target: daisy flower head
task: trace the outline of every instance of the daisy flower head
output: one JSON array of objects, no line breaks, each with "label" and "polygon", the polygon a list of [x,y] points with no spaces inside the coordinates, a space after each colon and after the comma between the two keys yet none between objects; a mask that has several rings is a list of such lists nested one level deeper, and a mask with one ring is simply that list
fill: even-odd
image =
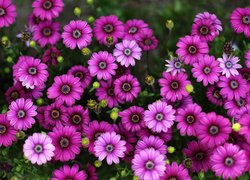
[{"label": "daisy flower head", "polygon": [[9,87],[5,93],[5,95],[6,99],[9,104],[13,101],[15,101],[15,100],[25,96],[24,94],[25,94],[23,87],[21,84],[21,83],[18,82],[16,83],[10,87]]},{"label": "daisy flower head", "polygon": [[250,108],[250,97],[248,96],[244,98],[240,98],[239,100],[232,99],[234,100],[229,100],[225,101],[224,108],[225,109],[227,110],[227,115],[233,118],[238,118],[242,116],[243,114],[247,113],[247,112]]},{"label": "daisy flower head", "polygon": [[192,104],[193,102],[192,96],[189,95],[184,97],[180,100],[176,99],[175,101],[172,101],[165,98],[161,98],[161,100],[167,102],[167,104],[171,105],[173,108],[174,109],[176,110],[180,108],[184,108],[187,107],[188,104]]},{"label": "daisy flower head", "polygon": [[50,65],[55,65],[53,66],[57,65],[57,59],[61,54],[61,53],[56,47],[52,46],[48,48],[44,53],[42,57],[43,64],[44,63]]},{"label": "daisy flower head", "polygon": [[139,42],[139,46],[141,47],[143,51],[148,51],[156,49],[158,45],[158,41],[156,37],[153,34],[153,30],[148,28],[144,28],[140,34]]},{"label": "daisy flower head", "polygon": [[139,19],[130,19],[132,20],[128,20],[124,25],[124,35],[123,39],[132,40],[136,40],[137,42],[140,38],[140,34],[142,33],[143,29],[148,27],[148,23],[147,25],[143,20]]},{"label": "daisy flower head", "polygon": [[167,164],[166,167],[165,173],[161,178],[160,176],[160,180],[172,179],[185,180],[191,180],[191,177],[189,175],[188,170],[183,167],[183,165],[179,165],[175,162],[174,162],[170,164]]},{"label": "daisy flower head", "polygon": [[89,163],[87,163],[86,171],[85,171],[87,175],[87,179],[92,180],[98,180],[98,177],[96,172],[96,168],[92,165]]},{"label": "daisy flower head", "polygon": [[250,117],[249,113],[244,113],[246,114],[242,115],[241,119],[240,117],[238,123],[240,123],[241,127],[239,133],[239,134],[243,135],[248,143],[250,144],[250,123],[249,119]]},{"label": "daisy flower head", "polygon": [[4,27],[8,27],[12,24],[13,24],[17,15],[16,11],[16,7],[13,3],[12,5],[12,0],[3,0],[1,1],[0,2],[0,28]]},{"label": "daisy flower head", "polygon": [[170,60],[166,60],[166,64],[165,66],[167,67],[166,72],[170,72],[174,75],[175,75],[180,72],[185,72],[185,68],[184,70],[183,65],[184,65],[182,59],[178,57],[174,57],[172,56],[171,55]]},{"label": "daisy flower head", "polygon": [[222,90],[218,87],[216,86],[218,85],[213,85],[215,86],[209,86],[207,89],[206,95],[209,101],[214,104],[218,106],[222,106],[224,102],[222,95],[220,94],[220,90]]}]

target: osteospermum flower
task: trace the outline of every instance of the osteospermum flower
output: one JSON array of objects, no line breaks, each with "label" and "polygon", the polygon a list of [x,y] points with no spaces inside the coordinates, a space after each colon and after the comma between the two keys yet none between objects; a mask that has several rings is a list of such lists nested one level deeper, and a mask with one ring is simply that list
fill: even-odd
[{"label": "osteospermum flower", "polygon": [[17,130],[12,126],[11,126],[9,121],[7,120],[6,115],[7,114],[0,114],[0,147],[4,146],[6,147],[11,146],[14,141],[16,141],[16,136]]},{"label": "osteospermum flower", "polygon": [[227,54],[223,53],[223,58],[219,58],[217,59],[220,63],[219,65],[221,69],[220,72],[222,72],[222,75],[225,75],[228,79],[232,74],[232,76],[239,75],[239,72],[236,70],[241,68],[243,67],[239,64],[237,63],[241,60],[238,57],[230,56],[228,58]]},{"label": "osteospermum flower", "polygon": [[114,92],[117,97],[121,98],[121,100],[124,100],[128,102],[132,102],[134,98],[136,98],[141,90],[140,85],[137,79],[130,74],[128,75],[124,75],[114,81]]},{"label": "osteospermum flower", "polygon": [[36,110],[37,108],[30,99],[27,99],[21,98],[14,101],[12,102],[9,107],[9,111],[7,113],[7,119],[10,123],[11,126],[14,126],[15,129],[20,130],[26,130],[32,127],[32,124],[35,124],[35,120],[34,118],[37,114]]},{"label": "osteospermum flower", "polygon": [[230,20],[231,26],[237,34],[244,33],[244,34],[248,39],[250,36],[250,8],[248,7],[244,8],[236,8],[232,13],[230,17]]},{"label": "osteospermum flower", "polygon": [[246,51],[245,58],[245,60],[246,58],[245,63],[248,68],[250,68],[250,49]]},{"label": "osteospermum flower", "polygon": [[158,41],[154,35],[153,36],[153,32],[152,30],[148,28],[144,28],[140,34],[139,41],[139,45],[142,49],[144,51],[148,51],[156,49],[157,45],[158,45]]},{"label": "osteospermum flower", "polygon": [[218,87],[220,87],[221,88],[220,93],[223,97],[229,99],[227,100],[232,100],[234,97],[237,101],[238,100],[241,98],[245,98],[247,94],[248,90],[247,82],[243,79],[241,75],[236,75],[238,76],[231,76],[228,78],[224,76],[222,76],[221,75],[220,80],[218,83]]},{"label": "osteospermum flower", "polygon": [[199,59],[199,61],[193,64],[192,72],[194,77],[196,78],[197,82],[201,82],[202,81],[204,86],[207,86],[208,84],[212,84],[212,85],[219,80],[220,73],[219,62],[215,60],[214,56],[204,55],[203,57]]},{"label": "osteospermum flower", "polygon": [[23,87],[24,91],[24,98],[27,99],[31,98],[36,99],[38,99],[43,96],[43,92],[42,92],[46,87],[45,83],[43,84],[42,84],[39,86],[35,86],[34,89],[30,89],[30,88]]},{"label": "osteospermum flower", "polygon": [[188,170],[183,167],[183,165],[179,165],[175,162],[174,161],[171,165],[169,164],[166,165],[166,169],[165,173],[161,178],[160,176],[160,180],[172,179],[185,180],[191,180],[191,178],[188,173]]},{"label": "osteospermum flower", "polygon": [[92,180],[98,180],[98,177],[96,172],[96,168],[92,165],[89,163],[87,163],[87,167],[85,173],[86,171],[87,177],[87,179]]},{"label": "osteospermum flower", "polygon": [[222,146],[217,147],[214,151],[212,156],[211,157],[211,168],[215,173],[217,177],[221,176],[225,179],[234,179],[242,175],[247,164],[247,160],[246,156],[245,151],[240,149],[239,146],[227,143]]},{"label": "osteospermum flower", "polygon": [[140,34],[142,33],[143,29],[148,27],[148,23],[147,25],[143,20],[139,19],[130,19],[132,20],[128,20],[124,25],[124,35],[123,39],[134,40],[138,41],[140,38]]},{"label": "osteospermum flower", "polygon": [[180,72],[185,72],[185,69],[183,67],[183,60],[182,62],[181,58],[171,56],[170,59],[171,60],[166,60],[167,64],[165,66],[167,67],[166,72],[170,72],[174,75],[175,75]]},{"label": "osteospermum flower", "polygon": [[196,136],[196,132],[197,124],[200,122],[198,121],[202,121],[203,115],[201,111],[202,110],[200,106],[198,104],[194,103],[195,104],[190,104],[186,106],[188,107],[176,109],[178,110],[176,112],[176,117],[175,121],[179,122],[178,123],[176,128],[180,130],[180,134],[183,136],[187,135],[190,136]]},{"label": "osteospermum flower", "polygon": [[24,97],[24,90],[22,85],[20,84],[22,83],[18,83],[18,82],[13,85],[14,86],[9,87],[5,93],[5,95],[6,99],[9,104],[13,101],[14,101],[19,98]]},{"label": "osteospermum flower", "polygon": [[14,23],[17,13],[16,15],[16,6],[12,4],[12,0],[3,0],[1,1],[0,2],[0,28],[4,27],[8,27],[12,24]]},{"label": "osteospermum flower", "polygon": [[81,133],[77,132],[75,128],[72,126],[60,126],[62,127],[57,127],[53,129],[53,131],[48,134],[52,140],[52,142],[55,147],[54,154],[55,154],[54,159],[56,160],[60,160],[61,162],[65,162],[74,159],[76,155],[80,154],[81,138]]},{"label": "osteospermum flower", "polygon": [[133,132],[137,132],[141,130],[141,129],[145,127],[144,118],[144,109],[142,107],[136,106],[132,106],[118,113],[121,118],[121,122],[124,127],[127,131]]},{"label": "osteospermum flower", "polygon": [[77,180],[86,180],[88,176],[87,175],[84,170],[79,170],[79,166],[76,164],[75,164],[71,167],[67,165],[65,165],[61,167],[60,168],[53,171],[52,175],[51,180],[64,180],[68,179]]},{"label": "osteospermum flower", "polygon": [[148,105],[148,110],[145,111],[144,115],[144,119],[146,126],[150,129],[155,132],[167,132],[169,128],[173,125],[175,117],[174,114],[175,114],[175,110],[169,105],[165,102],[159,101],[157,101],[153,103]]},{"label": "osteospermum flower", "polygon": [[183,149],[183,153],[187,156],[186,157],[191,159],[192,160],[192,164],[191,171],[194,172],[198,172],[202,171],[207,172],[210,167],[210,163],[211,149],[207,148],[207,146],[196,142],[197,141],[195,141],[188,142],[187,147],[188,148]]},{"label": "osteospermum flower", "polygon": [[51,19],[56,18],[60,15],[58,14],[63,11],[64,4],[62,0],[36,0],[32,3],[33,11],[34,15],[40,18],[42,19],[40,20],[53,20]]},{"label": "osteospermum flower", "polygon": [[178,54],[183,60],[186,64],[188,64],[192,65],[200,59],[205,55],[208,54],[209,50],[208,44],[200,39],[198,36],[186,36],[181,38],[180,38],[177,44],[175,45],[179,48],[176,50],[176,54]]},{"label": "osteospermum flower", "polygon": [[189,95],[184,97],[180,100],[176,99],[175,101],[172,101],[165,98],[163,98],[160,100],[167,102],[167,104],[171,105],[173,108],[173,109],[177,110],[179,108],[185,108],[188,104],[192,104],[193,102],[192,96]]},{"label": "osteospermum flower", "polygon": [[51,160],[54,155],[55,146],[52,144],[52,140],[48,135],[40,133],[34,133],[33,135],[28,137],[28,139],[26,139],[24,144],[23,147],[23,151],[25,156],[30,160],[32,164],[36,164],[41,165],[46,163],[46,162]]},{"label": "osteospermum flower", "polygon": [[238,100],[232,99],[234,100],[227,100],[224,105],[224,108],[229,111],[227,111],[228,116],[230,116],[234,118],[238,118],[245,113],[250,109],[250,97],[248,96],[245,98],[241,98]]},{"label": "osteospermum flower", "polygon": [[249,113],[244,114],[239,120],[238,123],[240,123],[241,127],[239,133],[239,134],[243,135],[248,143],[250,144],[250,123],[249,119],[250,117]]},{"label": "osteospermum flower", "polygon": [[99,43],[107,45],[116,44],[118,40],[124,36],[124,27],[123,23],[119,20],[118,21],[118,17],[114,15],[109,15],[111,16],[102,16],[94,22],[94,34],[95,38],[99,41]]},{"label": "osteospermum flower", "polygon": [[181,72],[175,75],[171,74],[172,73],[163,72],[162,76],[164,76],[160,79],[159,80],[159,84],[161,87],[160,92],[161,90],[161,96],[167,99],[172,101],[181,100],[183,97],[188,96],[188,93],[185,88],[187,85],[191,84],[191,82],[187,80],[187,76],[185,73]]},{"label": "osteospermum flower", "polygon": [[16,64],[18,68],[13,74],[15,78],[16,79],[22,83],[22,85],[28,88],[34,89],[36,85],[37,86],[43,86],[45,82],[46,82],[49,75],[48,71],[47,70],[47,65],[43,63],[42,64],[40,59],[34,59],[33,57],[29,56],[21,56]]},{"label": "osteospermum flower", "polygon": [[33,37],[34,27],[32,26],[25,26],[25,30],[15,36],[20,39],[22,40],[20,41],[22,41],[27,45],[25,46],[30,47],[30,43]]},{"label": "osteospermum flower", "polygon": [[117,43],[115,46],[115,48],[113,54],[116,59],[117,63],[118,62],[122,65],[126,67],[133,66],[135,66],[135,59],[140,61],[142,53],[140,52],[142,51],[140,47],[138,45],[135,40],[126,40],[126,39],[121,42],[122,43]]},{"label": "osteospermum flower", "polygon": [[223,104],[223,99],[221,93],[220,95],[220,91],[221,89],[216,86],[209,86],[207,89],[206,95],[209,101],[218,106],[222,106]]},{"label": "osteospermum flower", "polygon": [[57,65],[57,59],[60,55],[61,54],[59,50],[55,47],[53,46],[49,48],[44,52],[42,59],[42,61],[46,64],[53,65]]},{"label": "osteospermum flower", "polygon": [[41,19],[41,18],[36,15],[35,15],[32,11],[28,17],[28,25],[34,27],[40,24],[40,22],[44,21],[42,20]]},{"label": "osteospermum flower", "polygon": [[158,179],[163,175],[166,168],[164,160],[164,155],[160,154],[160,152],[153,149],[146,149],[141,151],[140,150],[139,154],[135,154],[135,155],[132,161],[132,170],[133,170],[135,175],[139,177],[139,179],[143,179],[147,180]]},{"label": "osteospermum flower", "polygon": [[45,47],[45,45],[54,45],[59,41],[61,37],[59,32],[60,28],[60,24],[57,22],[47,21],[43,21],[45,22],[41,22],[38,26],[35,27],[34,32],[33,39],[39,43],[41,47]]},{"label": "osteospermum flower", "polygon": [[112,54],[107,52],[108,51],[100,51],[97,53],[93,53],[90,59],[89,61],[88,59],[88,67],[90,74],[92,77],[97,76],[97,79],[100,80],[107,80],[111,78],[116,72],[115,71],[118,67],[116,63],[115,64],[115,59]]},{"label": "osteospermum flower", "polygon": [[212,148],[222,144],[229,138],[229,134],[230,134],[232,130],[231,128],[231,124],[229,120],[229,119],[222,117],[224,116],[218,115],[217,115],[213,112],[212,112],[205,115],[204,116],[201,122],[200,120],[198,124],[196,129],[197,137],[200,143],[205,145],[210,148]]},{"label": "osteospermum flower", "polygon": [[157,133],[159,132],[154,132],[147,128],[144,128],[142,129],[136,133],[138,137],[139,135],[140,139],[144,137],[148,137],[152,135],[155,136],[159,137],[160,139],[164,140],[165,144],[166,143],[172,139],[172,132],[173,134],[172,128],[169,128],[167,132],[163,132]]},{"label": "osteospermum flower", "polygon": [[122,140],[121,141],[121,136],[116,134],[115,132],[106,132],[98,137],[94,144],[94,150],[95,154],[98,158],[101,161],[105,159],[106,158],[108,166],[109,165],[111,165],[113,163],[118,164],[119,162],[119,158],[123,158],[125,156],[126,146],[125,147],[126,141]]},{"label": "osteospermum flower", "polygon": [[64,26],[64,31],[62,34],[63,42],[67,48],[74,49],[77,47],[80,49],[81,49],[88,46],[92,41],[92,30],[91,28],[86,21],[78,20],[77,21],[74,20],[70,21],[70,23]]},{"label": "osteospermum flower", "polygon": [[80,79],[78,78],[76,78],[72,75],[60,75],[62,76],[57,76],[54,78],[54,82],[47,92],[49,100],[50,99],[61,99],[66,105],[70,106],[74,104],[76,100],[80,100],[82,93],[83,95],[83,90],[81,86]]}]

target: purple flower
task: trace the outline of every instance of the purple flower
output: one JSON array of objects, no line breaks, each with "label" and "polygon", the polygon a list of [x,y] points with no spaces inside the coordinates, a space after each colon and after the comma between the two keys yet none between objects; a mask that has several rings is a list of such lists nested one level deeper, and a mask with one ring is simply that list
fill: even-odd
[{"label": "purple flower", "polygon": [[179,165],[175,162],[174,161],[171,165],[169,164],[166,165],[166,169],[165,173],[161,178],[160,176],[160,180],[166,180],[166,179],[170,180],[171,178],[179,180],[191,180],[191,178],[188,173],[188,170],[183,167],[183,165]]},{"label": "purple flower", "polygon": [[98,180],[98,177],[96,172],[96,168],[90,164],[88,162],[87,164],[86,172],[87,176],[87,180],[89,179],[90,180]]},{"label": "purple flower", "polygon": [[12,0],[4,0],[0,1],[0,28],[4,27],[8,27],[12,24],[13,24],[17,15],[16,12],[16,6],[12,4]]},{"label": "purple flower", "polygon": [[130,20],[129,20],[125,23],[124,28],[124,32],[125,34],[123,38],[124,39],[130,40],[134,40],[138,41],[140,38],[140,34],[142,33],[143,29],[144,29],[148,27],[148,23],[147,25],[143,20],[137,19],[132,19]]},{"label": "purple flower", "polygon": [[207,89],[206,95],[209,101],[218,106],[222,106],[224,102],[224,101],[221,94],[220,95],[220,91],[221,89],[215,85],[216,86],[209,86]]},{"label": "purple flower", "polygon": [[46,64],[51,65],[55,65],[53,66],[57,65],[57,59],[60,55],[61,54],[59,50],[56,47],[52,46],[51,47],[47,49],[44,53],[42,57],[42,61]]},{"label": "purple flower", "polygon": [[238,118],[244,114],[247,113],[247,112],[250,108],[250,97],[248,96],[245,98],[241,98],[238,100],[232,99],[234,100],[229,100],[225,101],[224,106],[225,109],[229,111],[227,111],[228,116],[231,116],[233,118]]},{"label": "purple flower", "polygon": [[181,58],[179,58],[171,56],[170,59],[171,60],[166,60],[167,64],[165,65],[167,68],[166,72],[170,72],[174,75],[175,75],[180,72],[185,72],[185,69],[183,67],[183,60],[182,62]]},{"label": "purple flower", "polygon": [[18,82],[13,85],[14,86],[9,87],[5,93],[5,95],[6,99],[9,104],[13,101],[14,101],[19,98],[24,97],[24,90],[22,85],[20,85],[22,84]]},{"label": "purple flower", "polygon": [[239,134],[243,135],[248,143],[250,144],[250,123],[249,119],[250,117],[249,113],[245,113],[239,120],[238,123],[240,123],[241,127],[239,133]]},{"label": "purple flower", "polygon": [[158,40],[156,38],[153,34],[153,31],[152,30],[148,28],[144,28],[140,34],[139,42],[139,46],[141,47],[143,51],[148,51],[156,49],[158,44]]}]

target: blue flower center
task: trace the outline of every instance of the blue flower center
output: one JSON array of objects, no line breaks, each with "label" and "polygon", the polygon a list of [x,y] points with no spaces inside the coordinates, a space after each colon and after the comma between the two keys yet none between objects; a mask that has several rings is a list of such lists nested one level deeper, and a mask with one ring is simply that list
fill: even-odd
[{"label": "blue flower center", "polygon": [[5,134],[7,130],[6,126],[2,124],[0,124],[0,134]]},{"label": "blue flower center", "polygon": [[53,4],[50,0],[45,0],[47,1],[44,1],[42,5],[45,10],[50,10],[52,8]]}]

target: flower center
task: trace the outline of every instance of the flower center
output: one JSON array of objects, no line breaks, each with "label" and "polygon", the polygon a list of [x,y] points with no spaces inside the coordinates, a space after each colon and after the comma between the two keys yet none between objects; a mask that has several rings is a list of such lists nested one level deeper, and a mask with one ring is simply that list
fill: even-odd
[{"label": "flower center", "polygon": [[60,139],[60,146],[63,148],[67,148],[69,145],[69,140],[67,138],[63,137]]},{"label": "flower center", "polygon": [[123,83],[122,88],[123,91],[128,92],[132,89],[131,84],[126,82],[127,83]]},{"label": "flower center", "polygon": [[144,40],[144,44],[149,46],[150,45],[152,44],[152,40],[148,38]]},{"label": "flower center", "polygon": [[107,94],[112,97],[114,96],[114,88],[110,88],[107,90]]},{"label": "flower center", "polygon": [[194,123],[195,119],[196,118],[192,115],[188,115],[187,117],[186,115],[186,121],[189,125],[190,124]]},{"label": "flower center", "polygon": [[188,47],[188,52],[193,55],[196,54],[197,50],[197,48],[195,46],[191,45]]},{"label": "flower center", "polygon": [[230,84],[231,89],[237,89],[239,85],[237,81],[236,80],[232,80],[231,79]]},{"label": "flower center", "polygon": [[76,115],[73,115],[71,119],[73,123],[77,125],[81,123],[82,119],[82,117],[78,114],[74,114]]},{"label": "flower center", "polygon": [[163,120],[164,116],[162,113],[158,113],[155,115],[155,119],[159,121]]},{"label": "flower center", "polygon": [[231,61],[227,61],[225,64],[226,68],[229,69],[231,68],[233,64],[232,63]]},{"label": "flower center", "polygon": [[203,152],[199,152],[195,154],[195,159],[199,161],[204,159],[204,153]]},{"label": "flower center", "polygon": [[26,114],[24,110],[19,110],[17,114],[18,117],[20,118],[24,118]]},{"label": "flower center", "polygon": [[31,39],[32,34],[30,32],[26,31],[25,31],[21,33],[21,40],[26,42],[27,41]]},{"label": "flower center", "polygon": [[42,5],[45,10],[50,10],[52,8],[53,4],[50,0],[45,0],[47,1],[44,1]]},{"label": "flower center", "polygon": [[190,158],[186,158],[183,162],[184,167],[189,168],[191,168],[193,164],[193,162]]},{"label": "flower center", "polygon": [[172,83],[171,81],[171,87],[173,90],[177,90],[179,87],[179,83],[177,81],[173,81]]},{"label": "flower center", "polygon": [[146,169],[150,170],[154,168],[154,163],[153,162],[149,160],[150,161],[147,161],[145,165]]},{"label": "flower center", "polygon": [[132,52],[129,48],[127,48],[124,50],[124,54],[127,56],[130,56]]},{"label": "flower center", "polygon": [[250,80],[250,74],[246,72],[244,72],[242,76],[243,76],[243,77],[248,83]]},{"label": "flower center", "polygon": [[202,26],[202,28],[201,26],[199,30],[202,35],[207,35],[209,32],[209,28],[206,26]]},{"label": "flower center", "polygon": [[56,119],[60,117],[60,111],[56,109],[52,110],[50,114],[53,119]]},{"label": "flower center", "polygon": [[133,123],[137,123],[140,122],[140,116],[137,114],[133,114],[131,118],[131,120]]},{"label": "flower center", "polygon": [[28,69],[28,73],[31,75],[36,75],[37,73],[37,68],[33,67],[31,67]]},{"label": "flower center", "polygon": [[210,126],[209,130],[210,134],[214,135],[218,134],[219,130],[219,128],[217,126],[213,125],[211,126]]},{"label": "flower center", "polygon": [[130,28],[129,31],[130,34],[135,34],[137,31],[137,27],[134,27],[134,26]]},{"label": "flower center", "polygon": [[169,177],[168,180],[177,180],[177,178],[175,177]]},{"label": "flower center", "polygon": [[12,91],[10,95],[12,99],[17,100],[15,99],[19,98],[20,95],[18,91],[13,91],[13,93]]},{"label": "flower center", "polygon": [[174,66],[176,69],[180,69],[182,67],[182,63],[180,61],[176,61],[174,62]]},{"label": "flower center", "polygon": [[213,98],[214,97],[217,99],[221,99],[221,96],[218,89],[216,89],[213,94]]},{"label": "flower center", "polygon": [[109,24],[106,24],[103,29],[105,29],[103,30],[107,33],[109,33],[113,32],[114,28],[113,25]]},{"label": "flower center", "polygon": [[67,94],[69,94],[71,90],[71,87],[68,85],[66,84],[61,87],[61,92],[66,95]]},{"label": "flower center", "polygon": [[211,72],[211,68],[209,67],[205,67],[203,70],[203,71],[205,74],[209,74]]},{"label": "flower center", "polygon": [[79,39],[82,35],[81,31],[77,30],[75,30],[72,32],[72,36],[76,39]]},{"label": "flower center", "polygon": [[110,153],[111,152],[114,150],[114,146],[110,144],[109,143],[106,147],[106,151]]},{"label": "flower center", "polygon": [[0,134],[5,134],[7,130],[6,126],[2,124],[0,124]]},{"label": "flower center", "polygon": [[234,159],[230,157],[227,157],[224,162],[226,166],[230,167],[231,166],[234,164]]},{"label": "flower center", "polygon": [[106,69],[107,65],[107,63],[103,61],[100,61],[98,65],[99,68],[103,70]]},{"label": "flower center", "polygon": [[95,140],[103,133],[101,132],[96,132],[94,138],[95,136]]},{"label": "flower center", "polygon": [[79,71],[75,73],[74,76],[77,77],[82,80],[84,76],[85,75],[81,72]]},{"label": "flower center", "polygon": [[41,153],[43,151],[43,147],[41,145],[37,144],[38,145],[35,145],[34,149],[36,153]]},{"label": "flower center", "polygon": [[243,16],[242,21],[243,23],[247,25],[250,24],[250,16]]},{"label": "flower center", "polygon": [[247,105],[246,104],[246,100],[241,98],[239,99],[241,100],[236,101],[237,105],[240,107]]},{"label": "flower center", "polygon": [[0,16],[4,16],[5,14],[5,9],[1,8],[0,9]]},{"label": "flower center", "polygon": [[175,107],[178,107],[179,106],[181,102],[178,100],[175,101],[171,104]]},{"label": "flower center", "polygon": [[52,32],[52,30],[48,27],[44,28],[42,31],[43,35],[47,37],[51,36]]}]

